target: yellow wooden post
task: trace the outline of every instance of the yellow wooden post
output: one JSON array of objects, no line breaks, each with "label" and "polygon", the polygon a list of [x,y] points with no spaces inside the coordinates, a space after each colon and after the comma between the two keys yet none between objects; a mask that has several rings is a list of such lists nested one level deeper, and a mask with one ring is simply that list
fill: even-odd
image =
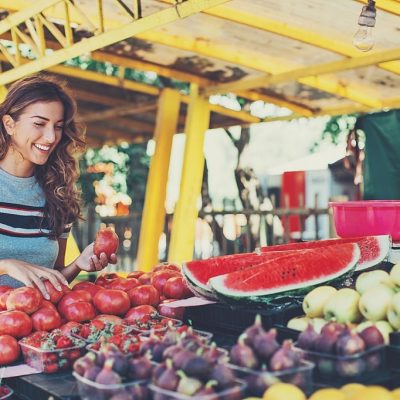
[{"label": "yellow wooden post", "polygon": [[163,231],[165,219],[165,208],[166,190],[170,157],[173,137],[177,130],[180,102],[180,94],[174,90],[167,88],[162,91],[159,100],[159,105],[156,122],[154,137],[156,143],[155,152],[152,158],[146,188],[145,202],[142,219],[137,260],[138,266],[141,270],[149,271],[158,261],[158,248],[160,236]]},{"label": "yellow wooden post", "polygon": [[196,220],[198,215],[197,204],[201,191],[202,178],[204,167],[204,141],[205,133],[209,126],[210,112],[207,99],[199,95],[198,85],[192,83],[190,99],[185,129],[186,138],[182,176],[180,186],[180,192],[178,201],[175,208],[170,243],[168,260],[180,263],[192,259],[194,247],[195,235],[195,228]]}]

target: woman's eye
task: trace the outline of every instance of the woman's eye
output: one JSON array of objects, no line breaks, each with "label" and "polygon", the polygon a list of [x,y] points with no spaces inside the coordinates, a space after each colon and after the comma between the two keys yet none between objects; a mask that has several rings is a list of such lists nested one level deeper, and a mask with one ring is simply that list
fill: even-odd
[{"label": "woman's eye", "polygon": [[34,125],[40,127],[45,126],[43,125],[45,124],[41,123],[34,122]]},{"label": "woman's eye", "polygon": [[55,128],[58,130],[63,130],[63,126],[56,126]]}]

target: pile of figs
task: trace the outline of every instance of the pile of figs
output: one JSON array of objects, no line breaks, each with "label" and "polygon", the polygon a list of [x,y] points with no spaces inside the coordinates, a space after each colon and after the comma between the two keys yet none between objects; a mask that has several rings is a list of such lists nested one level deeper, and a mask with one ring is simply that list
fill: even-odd
[{"label": "pile of figs", "polygon": [[154,369],[154,365],[146,355],[135,357],[128,357],[120,351],[116,345],[109,344],[101,347],[96,353],[90,351],[84,356],[75,361],[73,366],[74,374],[77,380],[80,394],[83,399],[93,399],[100,400],[104,399],[113,400],[147,400],[149,397],[147,383],[151,378]]},{"label": "pile of figs", "polygon": [[321,329],[320,335],[316,332],[311,324],[298,336],[297,346],[304,350],[306,358],[315,363],[317,371],[321,376],[328,377],[339,377],[354,378],[359,377],[367,372],[372,372],[382,368],[385,362],[384,351],[384,337],[376,327],[372,325],[366,328],[359,333],[352,330],[350,326],[334,322],[330,322]]},{"label": "pile of figs", "polygon": [[181,347],[180,351],[176,348],[174,352],[164,352],[164,361],[155,367],[152,378],[152,383],[149,387],[152,392],[154,400],[163,400],[180,399],[184,396],[199,398],[233,400],[239,400],[243,398],[245,385],[236,379],[235,375],[231,368],[225,363],[190,350]]},{"label": "pile of figs", "polygon": [[273,328],[267,331],[263,328],[260,315],[257,315],[254,324],[245,330],[239,337],[237,342],[231,349],[229,355],[230,359],[230,363],[237,377],[246,381],[248,395],[255,396],[262,396],[266,389],[273,384],[279,382],[284,382],[294,384],[298,386],[304,390],[308,390],[308,384],[311,377],[312,365],[308,364],[303,361],[303,352],[296,349],[291,340],[285,340],[281,345],[277,340],[277,330]]}]

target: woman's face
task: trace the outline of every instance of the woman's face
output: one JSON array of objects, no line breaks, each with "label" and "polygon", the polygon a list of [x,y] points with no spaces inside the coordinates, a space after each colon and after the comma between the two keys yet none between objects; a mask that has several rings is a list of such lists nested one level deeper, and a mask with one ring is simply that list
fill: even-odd
[{"label": "woman's face", "polygon": [[11,129],[6,129],[11,134],[12,150],[11,154],[14,154],[17,158],[19,152],[19,163],[23,163],[25,168],[30,168],[33,172],[35,165],[42,165],[46,163],[50,155],[54,150],[61,139],[63,130],[63,125],[64,109],[62,103],[58,101],[52,101],[50,102],[37,102],[27,106],[17,121],[11,121]]}]

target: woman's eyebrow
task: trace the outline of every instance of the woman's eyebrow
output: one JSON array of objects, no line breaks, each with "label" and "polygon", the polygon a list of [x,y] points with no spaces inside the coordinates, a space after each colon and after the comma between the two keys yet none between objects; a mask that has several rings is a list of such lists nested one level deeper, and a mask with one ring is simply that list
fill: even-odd
[{"label": "woman's eyebrow", "polygon": [[[32,118],[38,118],[42,119],[46,121],[50,121],[51,120],[47,118],[42,116],[36,115],[29,117]],[[64,122],[64,119],[60,119],[62,120],[57,121],[57,123],[62,122]]]}]

